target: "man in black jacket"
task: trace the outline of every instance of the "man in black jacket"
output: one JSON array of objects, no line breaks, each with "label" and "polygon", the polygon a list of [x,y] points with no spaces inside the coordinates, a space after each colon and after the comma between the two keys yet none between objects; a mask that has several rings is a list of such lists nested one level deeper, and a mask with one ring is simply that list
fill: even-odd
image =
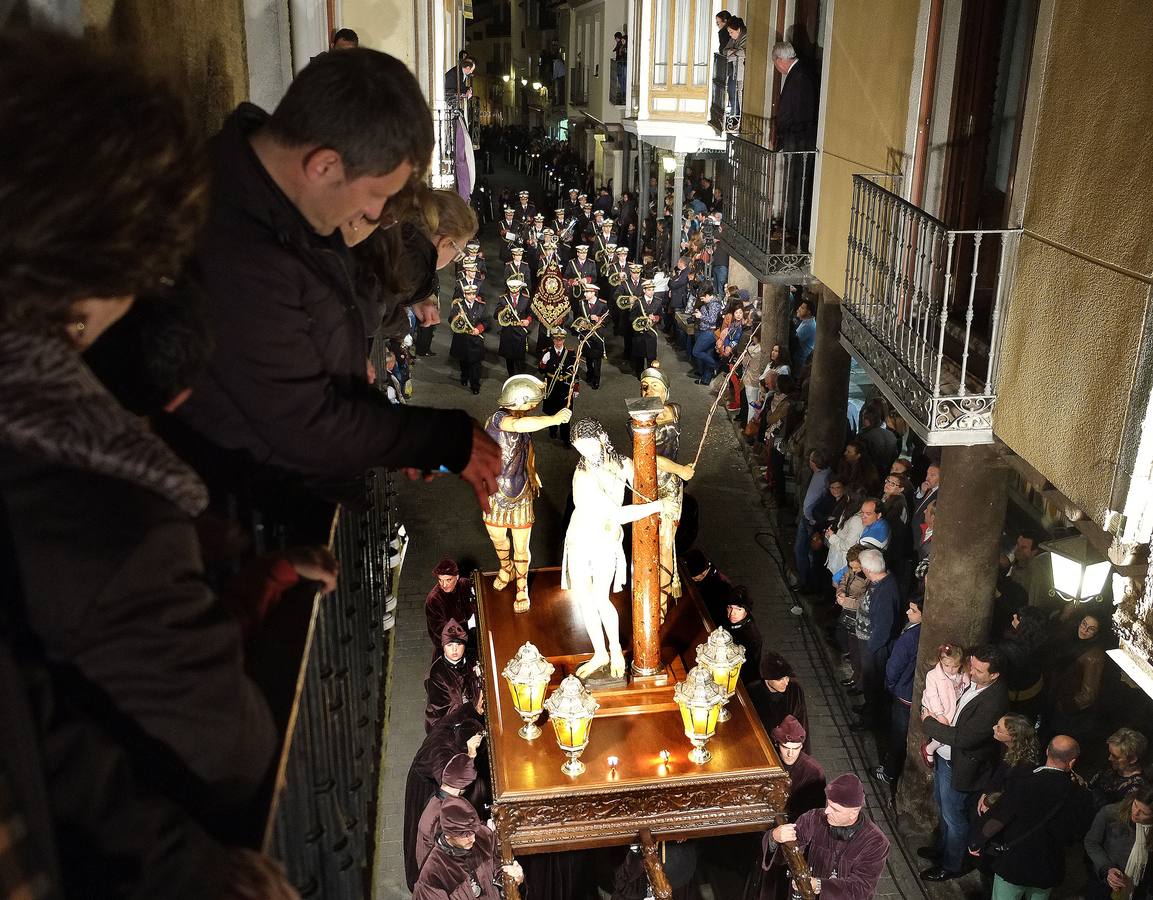
[{"label": "man in black jacket", "polygon": [[1057,735],[1047,745],[1045,763],[1028,776],[1010,780],[1004,795],[980,818],[976,842],[987,855],[995,846],[999,850],[993,857],[992,868],[995,873],[993,897],[1037,897],[1062,884],[1065,878],[1065,854],[1069,846],[1082,840],[1092,820],[1093,810],[1091,794],[1072,771],[1080,751],[1078,741],[1066,735]]},{"label": "man in black jacket", "polygon": [[420,173],[430,155],[433,139],[430,115],[414,76],[397,60],[372,50],[358,49],[320,56],[299,74],[272,116],[247,103],[235,110],[211,146],[215,172],[209,217],[192,266],[207,298],[217,352],[180,415],[187,426],[212,448],[240,454],[252,463],[318,482],[353,479],[374,466],[430,471],[443,467],[467,479],[485,509],[499,469],[500,450],[464,412],[392,405],[366,381],[367,326],[356,304],[351,260],[339,227],[368,228],[381,221],[387,201]]},{"label": "man in black jacket", "polygon": [[[816,85],[806,68],[796,57],[795,50],[790,42],[777,42],[772,51],[773,65],[782,78],[777,110],[776,138],[777,150],[786,152],[815,150],[816,145],[818,110],[818,98]],[[798,236],[807,232],[809,221],[808,213],[814,172],[814,161],[811,155],[784,156],[787,183],[784,230]]]},{"label": "man in black jacket", "polygon": [[940,842],[932,854],[938,863],[921,873],[924,879],[933,882],[945,881],[965,874],[966,846],[972,799],[994,767],[999,756],[999,747],[993,736],[993,726],[1008,710],[1007,686],[1001,678],[1002,656],[994,646],[975,649],[970,656],[970,684],[960,697],[951,723],[940,722],[927,712],[922,713],[923,735],[941,742],[935,753],[934,792],[939,811]]}]

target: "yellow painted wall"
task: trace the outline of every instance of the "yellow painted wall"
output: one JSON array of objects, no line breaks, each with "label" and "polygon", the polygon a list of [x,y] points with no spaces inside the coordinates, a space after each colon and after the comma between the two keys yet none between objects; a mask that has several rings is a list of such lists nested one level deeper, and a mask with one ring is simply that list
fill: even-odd
[{"label": "yellow painted wall", "polygon": [[826,37],[825,78],[828,82],[824,132],[813,265],[813,274],[839,296],[843,292],[853,174],[873,171],[892,172],[902,167],[919,4],[909,0],[870,0],[866,2],[837,2],[833,12],[831,34]]},{"label": "yellow painted wall", "polygon": [[[1040,90],[1035,144],[1023,222],[1025,229],[1087,256],[1147,275],[1153,272],[1153,135],[1149,112],[1149,85],[1153,83],[1153,9],[1143,0],[1086,5],[1076,0],[1056,0],[1042,84],[1030,86],[1030,93]],[[1099,523],[1108,503],[1111,475],[1118,453],[1149,288],[1147,282],[1117,273],[1025,235],[1004,330],[1002,374],[994,420],[995,433]],[[1109,34],[1109,51],[1085,55],[1086,34]]]},{"label": "yellow painted wall", "polygon": [[135,55],[147,70],[168,79],[188,101],[190,114],[203,135],[212,134],[238,103],[246,98],[248,90],[248,72],[245,54],[243,0],[84,0],[86,31],[97,43],[109,46],[119,54]]},{"label": "yellow painted wall", "polygon": [[413,18],[413,0],[342,0],[342,26],[350,27],[357,31],[362,46],[385,52],[401,60],[411,69],[417,69],[416,48],[416,28]]}]

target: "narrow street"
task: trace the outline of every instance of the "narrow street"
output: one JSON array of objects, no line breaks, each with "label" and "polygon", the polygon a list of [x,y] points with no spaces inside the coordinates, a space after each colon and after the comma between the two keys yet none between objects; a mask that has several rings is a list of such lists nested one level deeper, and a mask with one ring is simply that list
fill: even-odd
[{"label": "narrow street", "polygon": [[[893,811],[882,803],[868,772],[877,763],[875,748],[847,730],[851,715],[836,681],[841,677],[806,619],[790,615],[793,598],[783,576],[781,553],[775,538],[781,513],[766,508],[736,432],[723,407],[715,415],[694,480],[687,487],[700,503],[699,547],[733,583],[747,585],[766,646],[788,657],[806,691],[814,755],[831,778],[845,771],[855,771],[865,784],[870,812],[891,837],[895,824]],[[404,787],[409,762],[423,738],[424,679],[429,655],[423,608],[424,597],[434,582],[432,568],[447,555],[461,561],[461,568],[494,568],[495,559],[470,488],[459,479],[446,477],[429,484],[400,483],[400,517],[414,537],[406,558],[393,641],[381,800],[382,829],[375,872],[375,898],[406,898],[401,847]],[[480,396],[459,385],[455,363],[448,357],[449,327],[437,328],[434,358],[420,359],[414,370],[413,404],[464,408],[481,421],[493,412],[506,369],[490,336]],[[563,539],[561,522],[577,452],[548,439],[547,431],[535,437],[538,470],[543,483],[531,545],[533,567],[560,565]],[[638,384],[622,354],[620,338],[610,339],[599,392],[582,385],[573,418],[591,415],[603,421],[619,451],[630,453],[624,400],[639,395]],[[658,358],[672,383],[672,397],[682,408],[681,462],[692,461],[712,398],[707,389],[692,382],[686,356],[661,339]],[[924,897],[911,861],[895,841],[877,896]],[[489,301],[495,298],[501,265],[493,224],[483,228],[480,236],[491,274],[484,290]],[[529,179],[499,165],[489,182],[497,193],[506,184],[521,188]],[[740,886],[725,883],[721,872],[704,896],[718,899],[738,897]],[[442,273],[442,297],[450,296],[452,272]],[[535,200],[540,184],[532,185]]]}]

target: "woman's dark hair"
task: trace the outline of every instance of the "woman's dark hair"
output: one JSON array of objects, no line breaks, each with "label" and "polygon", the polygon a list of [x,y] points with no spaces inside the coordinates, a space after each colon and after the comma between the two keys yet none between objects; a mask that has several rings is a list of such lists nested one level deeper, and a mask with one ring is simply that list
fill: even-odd
[{"label": "woman's dark hair", "polygon": [[284,145],[294,147],[320,146],[339,152],[348,178],[385,175],[407,162],[413,167],[414,177],[420,178],[430,162],[434,141],[431,113],[416,78],[402,62],[386,54],[364,47],[317,56],[295,77],[267,124],[268,133]]},{"label": "woman's dark hair", "polygon": [[1048,628],[1046,616],[1038,607],[1026,606],[1016,611],[1019,623],[1017,627],[1010,632],[1010,639],[1019,644],[1029,652],[1037,652],[1045,643],[1048,636]]},{"label": "woman's dark hair", "polygon": [[[777,366],[788,365],[792,370],[791,358],[788,347],[779,343],[772,345],[778,348]],[[771,348],[770,349],[770,358],[771,356]]]},{"label": "woman's dark hair", "polygon": [[726,27],[736,29],[739,31],[747,31],[747,27],[743,19],[737,16],[731,16],[726,23]]},{"label": "woman's dark hair", "polygon": [[71,304],[80,299],[121,297],[159,288],[177,277],[202,223],[207,201],[207,184],[201,152],[178,97],[134,67],[72,38],[49,32],[15,31],[0,35],[0,233],[0,328],[52,334],[67,322]]},{"label": "woman's dark hair", "polygon": [[1131,819],[1133,803],[1138,802],[1145,806],[1153,806],[1153,784],[1147,784],[1132,791],[1121,803],[1117,820],[1127,828],[1134,829],[1134,824]]},{"label": "woman's dark hair", "polygon": [[719,19],[723,22],[727,24],[733,16],[728,10],[722,10],[716,14],[715,18]]},{"label": "woman's dark hair", "polygon": [[1011,741],[1005,752],[1004,761],[1008,766],[1013,767],[1021,763],[1029,763],[1035,765],[1040,754],[1036,732],[1031,721],[1027,717],[1011,713],[1004,716],[1005,726],[1011,737]]}]

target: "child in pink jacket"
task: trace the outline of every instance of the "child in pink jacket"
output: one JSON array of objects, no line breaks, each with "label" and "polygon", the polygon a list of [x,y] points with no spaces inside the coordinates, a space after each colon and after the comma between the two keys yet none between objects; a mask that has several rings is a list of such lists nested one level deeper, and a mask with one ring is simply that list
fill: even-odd
[{"label": "child in pink jacket", "polygon": [[[970,682],[968,674],[962,672],[963,650],[959,645],[948,643],[939,646],[936,665],[927,673],[921,707],[944,725],[951,724],[959,698]],[[928,739],[922,746],[922,754],[927,764],[932,768],[934,752],[941,742]]]}]

